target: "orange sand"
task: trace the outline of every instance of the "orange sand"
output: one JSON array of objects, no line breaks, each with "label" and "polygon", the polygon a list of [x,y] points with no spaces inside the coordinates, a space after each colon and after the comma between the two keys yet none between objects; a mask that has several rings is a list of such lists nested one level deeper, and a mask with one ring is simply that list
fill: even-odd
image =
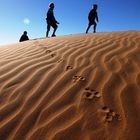
[{"label": "orange sand", "polygon": [[71,35],[53,38],[41,39],[24,42],[4,47],[0,46],[0,140],[140,140],[140,31],[129,31],[125,32],[117,32],[75,35]]}]

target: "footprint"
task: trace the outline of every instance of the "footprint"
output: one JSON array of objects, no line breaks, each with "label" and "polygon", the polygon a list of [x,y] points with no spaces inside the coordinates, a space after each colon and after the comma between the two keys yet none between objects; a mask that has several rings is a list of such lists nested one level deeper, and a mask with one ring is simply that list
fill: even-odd
[{"label": "footprint", "polygon": [[111,108],[109,112],[114,118],[116,115],[116,114]]},{"label": "footprint", "polygon": [[107,106],[103,106],[105,107],[102,107],[103,112],[107,112],[106,113],[110,112],[109,108]]},{"label": "footprint", "polygon": [[47,50],[46,53],[51,53],[52,51],[51,50]]},{"label": "footprint", "polygon": [[94,98],[94,94],[90,92],[86,92],[85,97],[85,98],[92,99]]},{"label": "footprint", "polygon": [[90,90],[90,88],[88,87],[86,88],[84,89],[86,90]]},{"label": "footprint", "polygon": [[101,94],[95,90],[94,89],[90,89],[88,86],[86,89],[85,87],[85,93],[84,91],[85,95],[85,98],[89,99],[93,99],[94,98],[95,99],[96,97],[96,99],[101,97]]},{"label": "footprint", "polygon": [[118,121],[119,121],[123,120],[121,119],[121,115],[117,113],[116,112],[115,117]]},{"label": "footprint", "polygon": [[105,120],[107,122],[111,122],[113,120],[113,116],[111,114],[107,114]]},{"label": "footprint", "polygon": [[56,56],[56,54],[51,54],[51,58],[52,57]]},{"label": "footprint", "polygon": [[60,59],[56,62],[59,63],[65,61],[62,59]]},{"label": "footprint", "polygon": [[87,79],[81,76],[73,76],[73,79],[72,77],[74,84],[76,82],[80,82],[81,81],[82,82],[86,80]]},{"label": "footprint", "polygon": [[94,95],[96,98],[100,98],[101,96],[99,92],[95,92]]},{"label": "footprint", "polygon": [[113,110],[108,108],[109,107],[106,106],[102,107],[103,112],[106,113],[105,116],[105,120],[104,121],[109,123],[110,122],[114,121],[112,120],[116,120],[120,121],[121,120],[121,116]]},{"label": "footprint", "polygon": [[67,71],[71,69],[73,69],[73,67],[71,66],[67,66],[66,68],[66,72]]}]

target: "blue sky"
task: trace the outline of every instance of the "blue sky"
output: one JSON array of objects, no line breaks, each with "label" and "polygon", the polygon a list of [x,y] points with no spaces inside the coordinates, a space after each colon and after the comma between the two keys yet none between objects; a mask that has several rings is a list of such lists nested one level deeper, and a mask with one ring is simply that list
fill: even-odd
[{"label": "blue sky", "polygon": [[[58,30],[56,33],[58,35],[84,33],[86,29],[88,22],[88,14],[91,8],[94,3],[98,4],[99,23],[97,27],[98,32],[110,31],[131,30],[140,30],[140,15],[139,17],[140,9],[140,0],[52,0],[54,1],[46,0],[1,0],[0,3],[0,44],[7,44],[15,42],[18,42],[19,39],[24,30],[28,31],[29,38],[36,38],[45,37],[46,27],[46,23],[45,19],[48,6],[50,2],[55,2],[55,8],[54,12],[56,18],[60,23]],[[23,23],[25,18],[30,20],[29,24]],[[90,31],[92,32],[92,27]]]}]

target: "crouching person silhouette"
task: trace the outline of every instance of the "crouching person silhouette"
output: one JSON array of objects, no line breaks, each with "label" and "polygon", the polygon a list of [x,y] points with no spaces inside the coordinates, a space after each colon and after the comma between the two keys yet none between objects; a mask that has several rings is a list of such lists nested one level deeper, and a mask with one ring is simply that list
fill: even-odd
[{"label": "crouching person silhouette", "polygon": [[52,37],[56,36],[55,33],[58,27],[58,25],[56,25],[60,23],[55,19],[53,11],[55,6],[54,7],[54,3],[50,3],[49,5],[49,9],[48,9],[46,21],[47,21],[47,28],[46,37],[48,37],[49,33],[51,27],[53,27],[54,31],[53,32]]},{"label": "crouching person silhouette", "polygon": [[[93,9],[89,12],[88,19],[89,20],[89,23],[87,28],[86,33],[88,33],[88,31],[92,25],[94,25],[94,33],[96,33],[96,26],[98,25],[97,24],[96,21],[98,22],[98,14],[97,14],[97,8],[98,8],[98,5],[95,4],[93,5]],[[95,20],[97,20],[95,21]]]},{"label": "crouching person silhouette", "polygon": [[28,36],[27,35],[27,31],[24,31],[21,37],[20,38],[19,42],[21,42],[29,40]]}]

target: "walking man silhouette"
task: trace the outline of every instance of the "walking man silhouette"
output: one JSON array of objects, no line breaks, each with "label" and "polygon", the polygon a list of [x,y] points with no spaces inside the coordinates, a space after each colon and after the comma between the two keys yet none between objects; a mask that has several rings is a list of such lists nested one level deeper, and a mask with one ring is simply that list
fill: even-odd
[{"label": "walking man silhouette", "polygon": [[55,19],[53,11],[55,6],[54,7],[54,3],[50,3],[49,5],[49,9],[48,9],[46,21],[47,21],[47,28],[46,37],[48,37],[49,33],[51,27],[53,27],[54,31],[53,32],[52,37],[56,36],[55,33],[58,27],[58,25],[56,25],[60,23]]},{"label": "walking man silhouette", "polygon": [[[92,25],[94,25],[94,33],[96,33],[96,26],[98,25],[97,24],[96,21],[98,22],[98,14],[97,14],[97,8],[98,8],[98,5],[96,4],[93,5],[93,9],[89,12],[88,19],[89,20],[89,23],[87,28],[86,33],[88,33],[88,31]],[[95,20],[97,20],[95,21]]]}]

